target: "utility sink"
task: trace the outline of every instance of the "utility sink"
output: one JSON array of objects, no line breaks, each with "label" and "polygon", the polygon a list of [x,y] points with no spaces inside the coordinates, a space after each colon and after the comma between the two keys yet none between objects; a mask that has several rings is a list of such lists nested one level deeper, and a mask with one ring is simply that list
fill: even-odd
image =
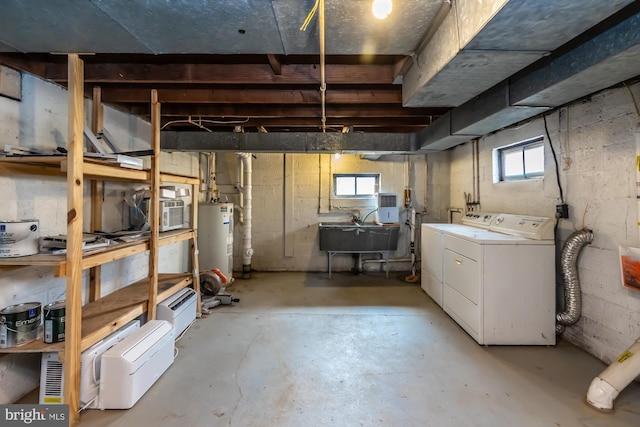
[{"label": "utility sink", "polygon": [[319,223],[319,232],[320,250],[332,252],[369,252],[392,251],[397,249],[399,230],[399,224],[389,225],[365,224],[345,223]]}]

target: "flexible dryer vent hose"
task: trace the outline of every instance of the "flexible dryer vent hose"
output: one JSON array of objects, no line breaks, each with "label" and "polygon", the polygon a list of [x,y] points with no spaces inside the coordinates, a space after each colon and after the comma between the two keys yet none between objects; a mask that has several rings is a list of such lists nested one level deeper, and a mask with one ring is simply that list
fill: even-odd
[{"label": "flexible dryer vent hose", "polygon": [[570,235],[564,243],[560,259],[564,289],[564,310],[556,314],[556,333],[561,334],[564,330],[564,326],[572,325],[579,320],[581,313],[581,292],[577,266],[577,259],[582,248],[593,241],[593,231],[586,229],[576,231]]}]

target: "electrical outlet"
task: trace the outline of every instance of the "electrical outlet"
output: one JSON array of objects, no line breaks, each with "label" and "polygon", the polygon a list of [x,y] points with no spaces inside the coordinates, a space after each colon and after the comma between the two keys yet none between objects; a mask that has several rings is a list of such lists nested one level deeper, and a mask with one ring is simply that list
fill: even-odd
[{"label": "electrical outlet", "polygon": [[560,204],[556,205],[556,217],[559,218],[569,218],[569,211],[568,204],[564,203],[566,204]]}]

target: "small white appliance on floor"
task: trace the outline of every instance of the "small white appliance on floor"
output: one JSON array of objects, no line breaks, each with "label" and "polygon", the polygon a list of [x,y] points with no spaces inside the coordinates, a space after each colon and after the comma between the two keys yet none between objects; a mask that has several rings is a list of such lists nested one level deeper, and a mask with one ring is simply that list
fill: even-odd
[{"label": "small white appliance on floor", "polygon": [[151,320],[139,329],[103,354],[101,366],[101,377],[98,404],[99,409],[128,409],[132,407],[168,368],[174,361],[174,338],[173,327],[168,321],[160,320]]},{"label": "small white appliance on floor", "polygon": [[173,325],[175,338],[176,338],[196,319],[197,305],[197,299],[196,292],[191,288],[183,288],[157,305],[157,319],[169,321]]},{"label": "small white appliance on floor", "polygon": [[555,324],[556,299],[555,292],[555,258],[554,219],[523,215],[470,212],[463,217],[463,224],[422,224],[422,287],[429,296],[478,343],[486,345],[552,345],[556,343]]},{"label": "small white appliance on floor", "polygon": [[[82,352],[81,357],[80,406],[84,408],[96,408],[98,403],[98,396],[101,373],[101,355],[140,327],[140,320],[133,320],[124,326]],[[64,399],[64,373],[63,364],[59,361],[57,352],[42,353],[41,366],[41,375],[39,397],[39,404],[62,404]]]}]

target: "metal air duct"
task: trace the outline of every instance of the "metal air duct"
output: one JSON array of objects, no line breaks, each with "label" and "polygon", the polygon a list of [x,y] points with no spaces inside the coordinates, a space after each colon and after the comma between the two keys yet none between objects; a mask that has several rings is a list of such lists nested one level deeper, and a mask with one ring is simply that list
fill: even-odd
[{"label": "metal air duct", "polygon": [[593,241],[593,231],[586,229],[576,231],[570,235],[564,243],[560,259],[564,289],[564,310],[556,314],[556,330],[557,334],[561,334],[564,330],[564,326],[572,325],[579,320],[581,313],[581,293],[580,284],[577,267],[577,259],[582,248]]}]

